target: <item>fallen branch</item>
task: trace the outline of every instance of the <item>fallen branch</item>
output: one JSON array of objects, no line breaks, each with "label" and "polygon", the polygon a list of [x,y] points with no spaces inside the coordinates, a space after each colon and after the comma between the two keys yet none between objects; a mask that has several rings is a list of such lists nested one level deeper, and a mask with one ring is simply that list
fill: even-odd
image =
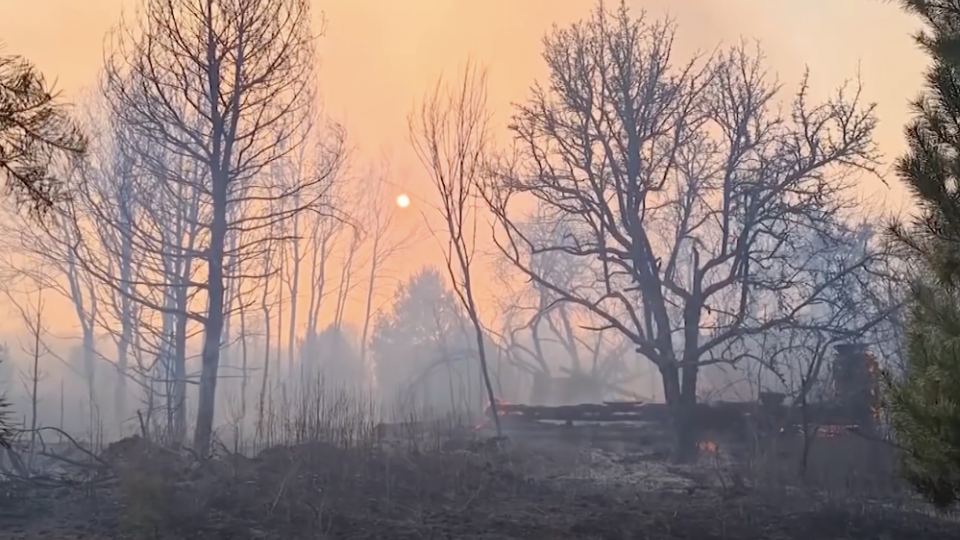
[{"label": "fallen branch", "polygon": [[[64,437],[80,451],[84,454],[100,464],[105,468],[112,471],[112,466],[101,458],[85,448],[66,432],[56,427],[40,427],[33,431],[40,433],[44,431],[51,431]],[[66,461],[68,460],[60,456],[54,456],[49,457],[56,457]],[[25,430],[24,433],[30,432],[29,430]]]}]

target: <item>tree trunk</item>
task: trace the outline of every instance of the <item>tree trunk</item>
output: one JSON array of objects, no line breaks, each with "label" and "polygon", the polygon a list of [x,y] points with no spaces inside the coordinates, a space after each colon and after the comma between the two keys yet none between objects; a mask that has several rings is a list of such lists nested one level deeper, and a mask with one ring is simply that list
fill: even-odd
[{"label": "tree trunk", "polygon": [[96,353],[94,339],[93,327],[89,324],[82,324],[82,356],[84,367],[84,374],[87,390],[88,405],[92,410],[97,407],[96,400]]},{"label": "tree trunk", "polygon": [[[290,297],[290,315],[287,344],[288,350],[288,373],[291,379],[295,379],[295,369],[297,321],[297,317],[301,260],[299,227],[300,229],[299,214],[293,215],[293,233],[294,239],[292,240],[293,256],[293,265],[289,291]],[[300,203],[299,196],[296,195],[294,204],[298,206]]]},{"label": "tree trunk", "polygon": [[206,456],[209,452],[213,428],[220,347],[222,337],[224,292],[223,269],[224,250],[226,230],[227,180],[225,172],[213,170],[213,217],[210,232],[210,242],[208,250],[208,309],[204,327],[204,338],[197,418],[194,436],[194,450],[201,456]]},{"label": "tree trunk", "polygon": [[[469,267],[466,263],[462,263],[465,295],[468,303],[468,314],[471,320],[474,330],[480,364],[482,382],[485,388],[488,402],[498,438],[503,438],[503,433],[499,413],[498,401],[493,388],[486,355],[484,333],[473,297],[473,293],[470,278]],[[460,260],[465,261],[466,257],[461,253]]]},{"label": "tree trunk", "polygon": [[[247,402],[249,382],[248,359],[248,350],[246,316],[246,306],[241,297],[238,303],[240,330],[241,364],[241,384],[240,395],[241,421],[244,422],[247,416]],[[238,297],[239,298],[240,283],[237,283]],[[238,266],[238,275],[242,273]]]},{"label": "tree trunk", "polygon": [[123,435],[122,424],[126,417],[127,411],[126,397],[127,391],[127,370],[129,347],[132,331],[130,322],[122,322],[122,328],[120,337],[118,341],[117,354],[117,381],[115,386],[114,403],[116,420],[119,436]]},{"label": "tree trunk", "polygon": [[365,300],[364,319],[360,339],[360,359],[363,370],[365,383],[371,381],[375,370],[367,363],[368,341],[369,331],[372,314],[372,304],[374,296],[378,268],[379,264],[378,258],[380,235],[375,235],[373,239],[373,244],[371,249],[372,255],[370,263],[370,272],[368,277],[367,292]]},{"label": "tree trunk", "polygon": [[[271,311],[269,301],[269,288],[264,286],[261,302],[261,308],[263,315],[263,323],[265,338],[263,353],[264,354],[262,376],[258,400],[258,404],[256,436],[258,442],[262,444],[264,435],[265,407],[266,396],[268,388],[270,373],[271,331],[270,321],[271,315]],[[266,269],[265,274],[269,275],[270,271],[270,261],[268,257],[266,264]]]},{"label": "tree trunk", "polygon": [[342,328],[344,314],[349,297],[352,277],[352,270],[357,249],[358,235],[354,230],[351,237],[348,254],[341,273],[337,302],[333,326],[338,330]]},{"label": "tree trunk", "polygon": [[[132,278],[132,255],[133,251],[131,227],[124,218],[122,229],[120,271],[120,285],[122,293],[119,299],[121,331],[117,346],[117,365],[118,379],[115,387],[114,404],[117,420],[118,434],[122,436],[122,425],[127,413],[127,384],[128,352],[134,329],[134,323],[130,290]],[[122,202],[126,203],[125,197]]]},{"label": "tree trunk", "polygon": [[663,381],[665,399],[671,412],[673,433],[675,439],[674,460],[679,463],[689,463],[697,458],[697,436],[695,419],[696,409],[696,398],[697,368],[690,368],[681,370],[676,363],[670,363],[660,367],[660,371]]},{"label": "tree trunk", "polygon": [[[284,374],[282,342],[283,344],[284,327],[283,323],[284,301],[284,295],[282,279],[277,288],[277,309],[276,344],[277,374],[278,380],[283,386],[286,380],[293,381],[293,372]],[[285,267],[285,260],[286,254],[281,245],[280,251],[280,255],[277,268],[277,276],[282,277]]]},{"label": "tree trunk", "polygon": [[176,327],[174,333],[175,342],[172,363],[172,380],[167,383],[172,386],[172,392],[168,392],[168,404],[173,416],[173,426],[172,434],[174,443],[180,445],[185,444],[187,433],[187,372],[186,368],[188,321],[186,316],[187,292],[185,287],[179,285],[176,292],[177,298],[177,304]]}]

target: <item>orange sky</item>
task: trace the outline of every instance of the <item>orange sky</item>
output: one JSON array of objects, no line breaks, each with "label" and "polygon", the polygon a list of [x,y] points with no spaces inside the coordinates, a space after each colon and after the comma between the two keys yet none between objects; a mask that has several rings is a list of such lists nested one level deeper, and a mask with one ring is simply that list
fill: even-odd
[{"label": "orange sky", "polygon": [[[431,197],[419,165],[412,157],[408,145],[406,117],[412,106],[443,70],[454,73],[469,55],[489,67],[492,104],[501,121],[509,114],[509,103],[522,99],[531,82],[545,73],[540,56],[540,39],[553,23],[563,24],[588,14],[593,0],[316,0],[313,6],[326,15],[327,33],[320,43],[322,84],[327,112],[347,123],[352,141],[371,157],[386,151],[391,157],[398,182],[407,184],[413,196]],[[650,16],[672,15],[679,25],[678,56],[746,37],[761,40],[770,65],[789,89],[809,65],[815,92],[827,92],[861,71],[867,100],[878,102],[881,121],[877,140],[888,157],[902,150],[902,127],[908,116],[907,101],[917,94],[925,61],[910,37],[917,24],[892,2],[863,0],[631,0],[632,5],[648,9]],[[70,97],[93,82],[102,60],[103,35],[118,19],[122,8],[135,6],[136,0],[0,0],[0,41],[5,43],[5,52],[27,56]],[[889,189],[875,179],[862,186],[865,196],[881,191],[888,200],[898,201],[902,192],[893,178]],[[407,253],[400,257],[412,267],[436,257],[434,243],[424,241],[421,253]],[[419,219],[413,211],[408,219]]]}]

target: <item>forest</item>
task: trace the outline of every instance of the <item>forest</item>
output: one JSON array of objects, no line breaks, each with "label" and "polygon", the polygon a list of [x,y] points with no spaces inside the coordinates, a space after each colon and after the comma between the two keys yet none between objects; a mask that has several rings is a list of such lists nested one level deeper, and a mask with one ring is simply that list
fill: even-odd
[{"label": "forest", "polygon": [[[27,58],[0,56],[0,170],[9,190],[0,213],[0,289],[14,328],[0,358],[1,487],[6,482],[18,538],[34,538],[54,489],[70,491],[71,503],[56,503],[56,529],[94,511],[105,539],[116,529],[129,537],[400,538],[583,538],[685,537],[755,538],[766,519],[798,535],[800,514],[756,508],[753,521],[733,517],[733,497],[771,498],[760,485],[793,483],[820,494],[814,475],[835,476],[841,447],[869,448],[886,464],[843,484],[895,492],[900,510],[926,503],[949,509],[960,497],[958,307],[956,249],[960,226],[956,176],[960,102],[960,6],[949,0],[904,0],[899,3],[927,25],[916,40],[933,59],[901,157],[883,155],[875,138],[879,115],[857,76],[822,99],[805,72],[798,86],[782,85],[759,44],[745,39],[689,58],[673,46],[682,26],[619,2],[586,3],[580,21],[556,26],[542,38],[545,73],[506,115],[492,114],[486,64],[466,57],[457,73],[444,73],[408,111],[408,140],[428,195],[413,194],[387,157],[375,161],[355,151],[357,140],[322,105],[321,45],[310,0],[145,0],[108,35],[96,87],[69,106]],[[565,463],[554,476],[533,472],[549,452],[504,424],[509,403],[548,407],[615,403],[663,404],[669,418],[662,470],[681,478],[677,493],[638,487],[625,451],[568,449],[593,463]],[[753,441],[749,469],[697,420],[701,405],[757,402],[778,394],[801,432],[801,443]],[[836,359],[843,346],[866,350],[877,369],[876,432],[828,438],[806,411],[840,398]],[[805,531],[823,538],[864,538],[926,530],[929,538],[956,537],[955,524],[880,511],[863,493],[845,495],[843,530]],[[905,184],[914,199],[910,213],[898,214],[864,199],[865,178]],[[678,504],[701,517],[654,534],[637,504],[668,516]],[[621,480],[615,486],[575,477],[601,457]],[[501,527],[497,512],[534,512],[533,529]],[[610,499],[579,517],[561,509],[595,493]],[[429,243],[442,255],[436,263],[419,260],[415,248]],[[779,475],[757,465],[772,443]],[[66,319],[78,331],[67,337],[51,328]],[[717,502],[677,502],[708,490]],[[360,517],[365,499],[382,519]],[[813,500],[782,493],[798,509]],[[401,430],[403,441],[384,441],[387,429]]]}]

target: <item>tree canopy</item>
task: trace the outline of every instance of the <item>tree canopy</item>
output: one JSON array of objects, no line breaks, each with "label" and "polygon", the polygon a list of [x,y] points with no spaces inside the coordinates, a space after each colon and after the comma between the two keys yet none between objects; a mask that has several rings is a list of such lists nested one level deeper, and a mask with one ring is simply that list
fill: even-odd
[{"label": "tree canopy", "polygon": [[917,41],[933,60],[926,74],[925,92],[914,103],[916,118],[905,128],[909,149],[897,162],[898,173],[913,196],[919,211],[913,222],[894,225],[892,234],[910,258],[913,274],[908,325],[905,335],[906,363],[904,373],[898,377],[888,377],[886,406],[899,442],[906,450],[905,476],[920,493],[939,506],[950,506],[960,500],[960,5],[952,1],[902,0],[907,10],[920,16],[928,28],[917,35]]},{"label": "tree canopy", "polygon": [[33,211],[42,212],[51,208],[66,196],[63,179],[56,174],[53,166],[59,158],[81,155],[86,147],[86,141],[79,127],[71,118],[41,73],[28,61],[18,56],[2,55],[0,59],[0,172],[4,177],[8,190],[15,196],[18,203],[25,205]]},{"label": "tree canopy", "polygon": [[[482,382],[475,362],[478,354],[475,340],[472,336],[468,316],[438,268],[426,265],[398,286],[389,310],[380,314],[374,325],[370,348],[375,363],[378,385],[381,391],[404,406],[416,404],[451,411],[462,411],[483,405]],[[491,375],[495,391],[502,395],[514,395],[518,377],[510,368],[499,361],[499,348],[486,336],[484,345],[491,352]]]},{"label": "tree canopy", "polygon": [[439,269],[432,267],[424,267],[399,286],[395,294],[391,309],[380,315],[375,323],[371,344],[371,349],[376,365],[377,378],[381,389],[398,397],[402,394],[427,385],[426,378],[438,368],[457,358],[461,358],[472,353],[473,348],[466,330],[467,321],[454,293],[447,285]]},{"label": "tree canopy", "polygon": [[[613,9],[600,2],[587,19],[553,30],[543,41],[549,77],[533,86],[528,99],[517,108],[509,128],[516,142],[515,153],[495,172],[484,195],[497,222],[495,244],[522,276],[551,292],[558,300],[589,310],[605,327],[622,334],[660,373],[664,396],[673,411],[678,459],[694,459],[697,451],[693,417],[701,367],[734,361],[729,349],[748,337],[795,327],[799,317],[813,306],[831,301],[826,288],[877,263],[881,254],[870,251],[831,272],[827,282],[812,288],[809,276],[820,271],[811,242],[824,246],[843,240],[855,175],[875,171],[878,157],[873,135],[876,119],[875,106],[863,100],[858,85],[842,87],[824,101],[813,100],[806,76],[792,98],[784,98],[760,51],[742,44],[680,63],[675,49],[676,26],[668,19],[658,21],[632,12],[623,0]],[[524,199],[540,204],[544,216],[565,220],[563,239],[530,237],[516,211]],[[535,264],[545,253],[561,253],[587,262],[588,274],[570,284]],[[823,324],[817,329],[825,334],[849,332],[846,328]]]}]

